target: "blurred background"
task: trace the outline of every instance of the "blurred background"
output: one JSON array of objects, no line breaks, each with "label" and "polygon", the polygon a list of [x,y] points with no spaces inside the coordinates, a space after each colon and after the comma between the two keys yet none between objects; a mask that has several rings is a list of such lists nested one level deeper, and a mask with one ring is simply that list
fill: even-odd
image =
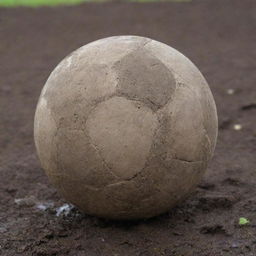
[{"label": "blurred background", "polygon": [[[12,7],[19,6],[30,6],[35,7],[44,6],[48,6],[67,5],[72,5],[81,3],[86,2],[108,2],[111,0],[3,0],[0,2],[0,6]],[[114,2],[119,2],[123,1],[132,2],[149,2],[160,1],[158,0],[119,0],[121,1],[114,0]],[[164,1],[175,2],[189,2],[193,0],[166,0]]]}]

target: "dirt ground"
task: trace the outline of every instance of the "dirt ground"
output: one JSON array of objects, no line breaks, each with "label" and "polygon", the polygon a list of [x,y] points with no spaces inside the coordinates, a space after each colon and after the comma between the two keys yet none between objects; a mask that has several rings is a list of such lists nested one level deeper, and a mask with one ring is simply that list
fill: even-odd
[{"label": "dirt ground", "polygon": [[[0,210],[0,255],[6,256],[25,255],[51,256],[58,255],[82,256],[111,255],[151,256],[156,255],[185,256],[256,256],[256,83],[256,0],[195,0],[189,3],[160,3],[144,4],[126,3],[86,4],[74,7],[43,8],[35,9],[0,9]],[[49,74],[61,59],[75,49],[91,41],[108,36],[121,34],[132,34],[146,36],[167,43],[187,55],[199,68],[208,80],[216,101],[219,117],[219,135],[215,155],[202,182],[192,196],[167,214],[148,220],[133,222],[117,222],[98,219],[84,215],[74,208],[69,211],[63,210],[66,203],[49,183],[39,164],[33,142],[33,117],[39,94]],[[244,217],[251,221],[248,225],[238,225],[239,217]]]}]

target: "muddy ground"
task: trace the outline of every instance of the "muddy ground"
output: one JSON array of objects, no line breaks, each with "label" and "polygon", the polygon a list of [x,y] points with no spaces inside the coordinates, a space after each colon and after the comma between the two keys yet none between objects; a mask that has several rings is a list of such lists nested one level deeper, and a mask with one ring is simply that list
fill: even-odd
[{"label": "muddy ground", "polygon": [[[76,7],[0,9],[0,250],[0,255],[6,256],[23,255],[53,256],[58,255],[82,256],[111,255],[151,256],[156,255],[185,256],[256,256],[256,250],[256,75],[256,0],[195,0],[189,3],[166,3],[138,4],[124,3],[86,4]],[[132,34],[150,37],[173,46],[189,57],[199,68],[208,80],[215,98],[219,115],[219,135],[215,155],[202,182],[191,197],[167,214],[146,221],[130,222],[116,222],[103,220],[87,216],[74,209],[69,212],[59,209],[66,203],[49,183],[37,159],[33,142],[33,119],[35,108],[39,94],[49,74],[61,59],[75,49],[91,41],[104,37],[118,34]],[[246,225],[238,225],[239,217],[245,217],[251,222]]]}]

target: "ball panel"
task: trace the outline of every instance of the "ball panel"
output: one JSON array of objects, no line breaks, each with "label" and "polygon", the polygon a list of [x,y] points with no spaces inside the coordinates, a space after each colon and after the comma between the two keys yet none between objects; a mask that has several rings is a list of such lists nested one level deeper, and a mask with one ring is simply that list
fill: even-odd
[{"label": "ball panel", "polygon": [[92,144],[101,152],[102,156],[115,174],[119,177],[127,179],[132,177],[142,169],[146,161],[151,145],[153,136],[158,123],[155,115],[152,110],[146,107],[141,103],[132,101],[122,97],[114,97],[106,101],[101,103],[93,110],[86,123],[86,129],[91,139]]},{"label": "ball panel", "polygon": [[117,90],[118,95],[127,97],[129,99],[142,101],[154,111],[164,106],[171,98],[176,86],[175,80],[170,70],[156,58],[145,51],[143,47],[140,47],[124,57],[117,62],[115,64],[113,67],[118,77],[118,81]]},{"label": "ball panel", "polygon": [[[174,98],[161,110],[159,115],[165,117],[165,128],[159,131],[162,137],[164,135],[164,142],[161,146],[165,145],[165,150],[166,158],[174,159],[178,159],[189,162],[206,161],[211,157],[209,153],[210,149],[209,139],[204,127],[204,122],[203,111],[198,97],[194,91],[188,86],[180,84],[178,88],[176,89]],[[156,141],[161,141],[158,134]],[[154,151],[158,152],[160,151],[157,147]]]}]

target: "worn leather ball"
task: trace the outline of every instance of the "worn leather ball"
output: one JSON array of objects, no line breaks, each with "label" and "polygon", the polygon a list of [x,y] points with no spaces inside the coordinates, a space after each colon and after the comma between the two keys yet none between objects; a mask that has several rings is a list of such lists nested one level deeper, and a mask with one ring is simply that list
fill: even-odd
[{"label": "worn leather ball", "polygon": [[167,45],[151,39],[137,36],[117,36],[103,39],[87,44],[67,56],[52,72],[41,93],[36,110],[34,126],[34,135],[37,152],[43,168],[51,181],[66,199],[88,214],[111,219],[131,219],[148,218],[166,212],[191,193],[202,177],[213,154],[217,135],[217,115],[214,99],[205,79],[192,62],[179,52]]}]

